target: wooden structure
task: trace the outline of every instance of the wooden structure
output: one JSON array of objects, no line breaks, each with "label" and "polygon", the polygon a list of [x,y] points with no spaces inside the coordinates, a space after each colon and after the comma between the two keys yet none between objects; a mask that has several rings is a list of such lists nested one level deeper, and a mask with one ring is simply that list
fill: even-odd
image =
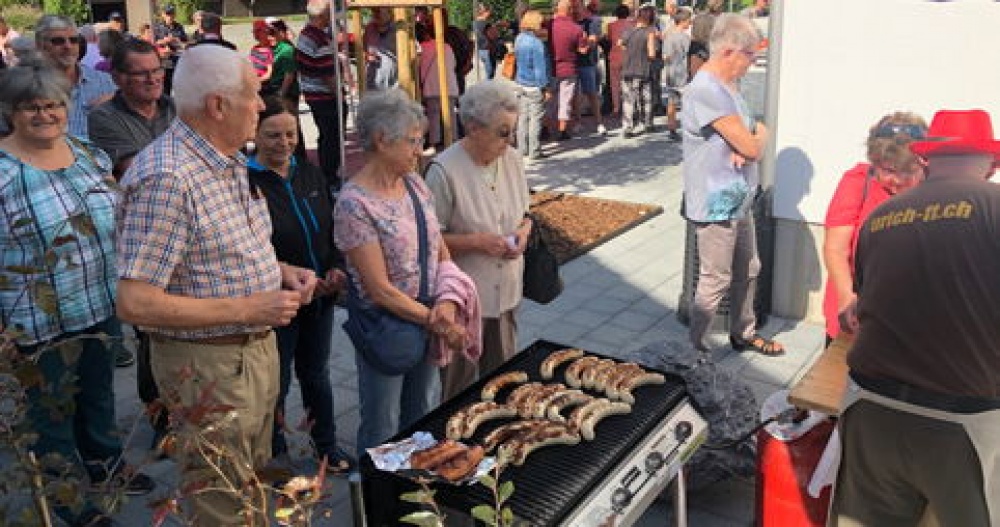
[{"label": "wooden structure", "polygon": [[423,6],[432,8],[437,61],[437,71],[440,89],[442,130],[444,144],[449,145],[453,142],[451,105],[447,101],[449,100],[444,33],[447,23],[444,18],[444,0],[345,0],[347,8],[350,12],[350,30],[355,36],[354,53],[358,70],[358,80],[359,94],[365,91],[367,61],[364,46],[364,27],[362,23],[360,8],[391,8],[396,31],[396,44],[399,86],[415,99],[420,98],[414,73],[414,61],[416,57],[413,30],[412,11],[408,12],[407,8]]},{"label": "wooden structure", "polygon": [[853,337],[842,332],[821,354],[819,358],[812,364],[807,372],[792,388],[788,398],[790,403],[797,407],[822,412],[832,416],[839,416],[840,408],[847,384],[848,369],[846,361],[846,356],[853,342]]}]

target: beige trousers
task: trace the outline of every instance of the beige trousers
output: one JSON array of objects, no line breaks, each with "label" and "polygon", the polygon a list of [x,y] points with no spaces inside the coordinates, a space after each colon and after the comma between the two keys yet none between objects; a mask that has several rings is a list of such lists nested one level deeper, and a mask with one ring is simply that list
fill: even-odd
[{"label": "beige trousers", "polygon": [[440,374],[442,386],[442,401],[446,401],[472,384],[481,376],[489,375],[492,371],[499,367],[517,352],[516,323],[515,314],[516,308],[502,313],[498,318],[482,318],[482,329],[483,353],[477,363],[470,362],[458,353],[451,363],[441,369]]},{"label": "beige trousers", "polygon": [[[233,410],[207,414],[203,419],[187,418],[178,423],[176,414],[171,416],[178,438],[175,455],[182,472],[181,490],[188,498],[195,526],[268,526],[269,522],[264,514],[267,496],[263,490],[245,486],[255,471],[270,460],[274,409],[279,387],[279,360],[273,331],[266,337],[241,345],[209,345],[166,339],[156,339],[151,342],[150,366],[162,396],[188,409],[204,405],[199,402],[207,391],[213,403]],[[190,380],[183,380],[188,370],[194,375]]]}]

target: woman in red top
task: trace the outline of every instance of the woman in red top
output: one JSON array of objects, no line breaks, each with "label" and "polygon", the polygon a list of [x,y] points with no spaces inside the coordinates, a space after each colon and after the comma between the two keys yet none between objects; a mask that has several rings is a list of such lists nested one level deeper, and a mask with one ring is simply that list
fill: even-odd
[{"label": "woman in red top", "polygon": [[276,41],[273,29],[263,20],[255,20],[253,26],[253,33],[256,43],[251,49],[249,58],[255,72],[261,83],[261,96],[268,96],[275,92],[274,86],[269,82],[273,72],[274,58],[274,48]]},{"label": "woman in red top", "polygon": [[922,118],[912,113],[897,112],[884,117],[870,129],[866,146],[869,163],[860,163],[844,174],[831,200],[825,219],[825,234],[823,257],[828,275],[823,307],[827,330],[827,344],[839,334],[838,313],[856,297],[853,285],[853,261],[858,232],[865,219],[875,208],[895,194],[918,184],[924,178],[924,168],[919,160],[908,148],[909,142],[925,138],[927,126]]}]

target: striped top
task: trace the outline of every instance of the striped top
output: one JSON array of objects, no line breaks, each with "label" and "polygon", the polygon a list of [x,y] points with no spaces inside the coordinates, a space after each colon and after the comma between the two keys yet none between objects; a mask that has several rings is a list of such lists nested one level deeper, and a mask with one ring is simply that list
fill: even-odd
[{"label": "striped top", "polygon": [[325,79],[336,76],[336,51],[335,46],[329,34],[325,31],[315,26],[307,24],[300,33],[297,40],[295,57],[298,68],[300,85],[303,96],[306,100],[329,100],[335,98],[336,94],[329,83]]},{"label": "striped top", "polygon": [[[174,295],[201,298],[238,298],[261,292],[278,290],[281,286],[281,273],[270,239],[272,230],[266,200],[251,194],[244,155],[224,156],[179,118],[164,134],[136,156],[122,181],[124,190],[118,244],[119,278],[147,282]],[[176,338],[200,338],[263,331],[266,327],[227,325],[190,330],[147,327],[149,331]]]},{"label": "striped top", "polygon": [[22,162],[10,153],[0,150],[0,282],[0,306],[3,326],[21,331],[16,341],[23,346],[46,342],[68,332],[84,330],[113,316],[116,278],[114,250],[115,209],[120,196],[104,179],[110,177],[111,161],[104,153],[85,144],[71,140],[69,144],[76,161],[64,169],[42,170]]},{"label": "striped top", "polygon": [[80,139],[85,140],[89,139],[88,128],[88,115],[91,110],[96,107],[95,101],[104,102],[100,99],[116,93],[117,87],[108,73],[95,70],[81,64],[79,68],[79,80],[71,89],[68,122],[68,132]]}]

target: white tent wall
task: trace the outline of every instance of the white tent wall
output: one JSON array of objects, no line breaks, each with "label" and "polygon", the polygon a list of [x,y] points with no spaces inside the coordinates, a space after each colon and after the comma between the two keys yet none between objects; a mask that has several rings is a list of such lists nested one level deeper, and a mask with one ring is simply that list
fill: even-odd
[{"label": "white tent wall", "polygon": [[913,111],[930,120],[936,110],[982,108],[992,113],[995,127],[1000,120],[1000,2],[989,0],[839,0],[833,3],[810,0],[776,0],[772,7],[770,33],[771,43],[767,88],[766,122],[771,126],[772,142],[762,167],[765,181],[773,184],[773,212],[775,219],[775,257],[772,310],[778,315],[822,321],[821,305],[825,278],[821,254],[824,216],[830,199],[843,172],[864,159],[867,129],[881,116],[894,111]]}]

